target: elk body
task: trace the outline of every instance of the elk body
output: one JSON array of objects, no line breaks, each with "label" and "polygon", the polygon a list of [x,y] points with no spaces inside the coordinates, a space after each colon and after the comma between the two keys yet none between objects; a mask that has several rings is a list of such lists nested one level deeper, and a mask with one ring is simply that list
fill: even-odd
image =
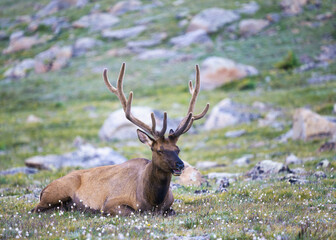
[{"label": "elk body", "polygon": [[152,160],[141,158],[133,159],[121,164],[74,171],[63,177],[52,182],[41,191],[39,204],[31,211],[38,212],[58,207],[62,207],[67,210],[71,207],[81,210],[88,210],[100,212],[113,215],[128,215],[134,212],[138,212],[153,211],[161,213],[173,214],[175,212],[170,208],[174,200],[170,185],[172,174],[179,176],[184,168],[184,163],[179,157],[179,149],[176,144],[180,136],[188,131],[192,125],[194,120],[202,119],[209,109],[209,103],[200,114],[196,115],[193,114],[195,104],[200,88],[200,77],[198,65],[196,68],[196,83],[194,88],[191,80],[189,83],[190,92],[192,96],[187,114],[182,120],[176,130],[170,130],[168,136],[164,137],[167,127],[167,112],[164,113],[163,126],[160,131],[156,130],[156,120],[153,112],[151,115],[152,127],[146,124],[132,115],[131,108],[133,95],[131,91],[127,100],[123,91],[123,80],[125,69],[125,63],[123,63],[119,74],[116,88],[111,85],[107,77],[107,70],[105,69],[103,75],[105,83],[110,91],[118,97],[121,103],[127,119],[141,129],[137,130],[138,137],[141,142],[149,146],[152,152]]}]

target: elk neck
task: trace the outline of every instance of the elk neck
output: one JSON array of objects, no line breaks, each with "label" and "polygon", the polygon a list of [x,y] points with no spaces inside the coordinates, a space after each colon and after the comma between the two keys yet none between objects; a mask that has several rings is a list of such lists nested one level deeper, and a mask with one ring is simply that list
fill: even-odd
[{"label": "elk neck", "polygon": [[172,175],[170,172],[166,172],[161,169],[157,164],[154,155],[152,161],[148,164],[146,170],[144,174],[144,196],[147,200],[152,206],[156,206],[162,203],[164,200],[169,190]]}]

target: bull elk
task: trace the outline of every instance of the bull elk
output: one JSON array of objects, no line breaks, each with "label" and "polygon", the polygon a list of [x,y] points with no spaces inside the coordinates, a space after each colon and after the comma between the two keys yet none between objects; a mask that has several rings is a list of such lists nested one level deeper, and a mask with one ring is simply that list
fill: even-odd
[{"label": "bull elk", "polygon": [[180,150],[176,144],[180,136],[188,131],[191,127],[194,121],[203,118],[209,109],[209,103],[199,115],[193,115],[195,103],[200,89],[200,77],[199,68],[196,64],[196,83],[194,88],[191,80],[189,83],[189,89],[192,96],[190,102],[187,114],[182,120],[175,131],[171,129],[167,137],[164,136],[167,128],[167,112],[164,113],[162,130],[156,130],[156,119],[153,112],[151,115],[152,127],[132,115],[131,108],[133,97],[133,93],[131,91],[127,100],[123,91],[123,80],[125,69],[125,63],[123,63],[119,74],[116,88],[111,85],[107,76],[106,68],[103,73],[103,78],[108,89],[117,96],[121,103],[127,119],[140,128],[137,132],[138,137],[141,142],[149,146],[152,152],[152,160],[141,158],[136,158],[121,164],[74,171],[65,176],[53,181],[43,189],[40,195],[40,203],[31,211],[38,212],[59,207],[68,210],[70,206],[80,210],[89,210],[114,215],[129,215],[135,212],[141,212],[152,211],[164,214],[175,214],[174,210],[171,207],[174,199],[170,186],[172,175],[179,176],[184,168],[184,162],[178,157]]}]

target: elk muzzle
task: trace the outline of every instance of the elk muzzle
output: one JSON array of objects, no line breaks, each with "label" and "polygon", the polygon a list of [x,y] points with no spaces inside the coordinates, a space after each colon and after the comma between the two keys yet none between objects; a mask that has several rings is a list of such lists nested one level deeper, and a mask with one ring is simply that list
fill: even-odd
[{"label": "elk muzzle", "polygon": [[184,164],[182,160],[178,158],[175,163],[175,168],[171,171],[173,171],[173,175],[176,176],[180,176],[182,173],[183,168],[184,170]]}]

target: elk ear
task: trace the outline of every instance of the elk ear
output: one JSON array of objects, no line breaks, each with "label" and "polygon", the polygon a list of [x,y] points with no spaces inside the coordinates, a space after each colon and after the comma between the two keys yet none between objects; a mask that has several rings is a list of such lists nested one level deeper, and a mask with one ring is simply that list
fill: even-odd
[{"label": "elk ear", "polygon": [[154,138],[153,140],[148,134],[143,131],[139,129],[137,129],[137,134],[140,141],[145,144],[149,146],[149,147],[153,147],[152,146],[154,142]]}]

